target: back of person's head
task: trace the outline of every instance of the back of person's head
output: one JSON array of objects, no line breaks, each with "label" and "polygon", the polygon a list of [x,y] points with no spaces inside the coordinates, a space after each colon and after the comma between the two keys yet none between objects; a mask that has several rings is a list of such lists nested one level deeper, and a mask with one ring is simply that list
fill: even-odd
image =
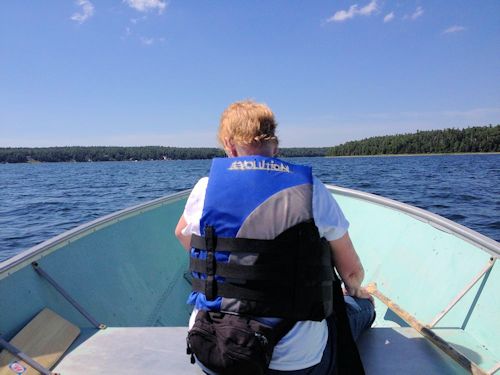
[{"label": "back of person's head", "polygon": [[221,145],[226,149],[231,145],[246,146],[254,148],[259,148],[264,147],[270,144],[274,145],[278,145],[278,139],[275,133],[277,125],[272,111],[267,105],[248,100],[234,102],[224,111],[221,117],[218,134],[218,139]]}]

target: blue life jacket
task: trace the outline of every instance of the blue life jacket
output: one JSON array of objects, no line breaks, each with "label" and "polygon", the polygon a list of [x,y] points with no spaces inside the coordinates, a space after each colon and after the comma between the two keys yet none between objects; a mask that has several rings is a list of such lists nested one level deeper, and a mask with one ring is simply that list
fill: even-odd
[{"label": "blue life jacket", "polygon": [[246,156],[234,158],[213,159],[200,224],[200,236],[193,235],[191,244],[190,269],[193,275],[193,289],[187,301],[199,309],[257,316],[278,317],[300,320],[322,320],[332,313],[332,296],[333,274],[329,247],[321,240],[313,219],[312,206],[313,183],[311,167],[291,164],[279,159],[259,156]]}]

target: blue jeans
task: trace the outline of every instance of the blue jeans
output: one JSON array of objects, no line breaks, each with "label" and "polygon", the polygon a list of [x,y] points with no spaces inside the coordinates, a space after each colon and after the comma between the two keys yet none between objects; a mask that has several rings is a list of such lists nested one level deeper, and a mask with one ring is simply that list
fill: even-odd
[{"label": "blue jeans", "polygon": [[[333,373],[335,362],[335,349],[336,333],[335,324],[332,317],[327,319],[329,337],[321,360],[317,365],[304,369],[291,371],[281,371],[268,369],[267,375],[321,375]],[[367,329],[371,326],[375,317],[374,305],[367,299],[360,299],[349,296],[344,297],[346,305],[347,315],[349,320],[352,333],[355,340]]]}]

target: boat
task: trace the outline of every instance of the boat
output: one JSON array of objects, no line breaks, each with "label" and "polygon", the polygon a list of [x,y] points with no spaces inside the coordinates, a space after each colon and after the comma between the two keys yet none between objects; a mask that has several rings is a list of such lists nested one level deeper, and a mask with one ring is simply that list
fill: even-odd
[{"label": "boat", "polygon": [[[0,344],[9,347],[0,353],[0,374],[12,374],[25,369],[26,373],[95,374],[141,374],[145,373],[178,374],[200,374],[198,367],[191,365],[184,349],[190,308],[185,302],[190,289],[187,254],[175,238],[174,230],[190,191],[184,191],[114,213],[66,232],[0,263]],[[499,243],[489,238],[433,213],[383,197],[332,185],[327,185],[351,223],[350,234],[365,267],[366,281],[375,297],[377,316],[373,327],[362,336],[358,343],[366,374],[500,374],[500,292]],[[66,345],[56,347],[51,336],[66,336]],[[64,322],[52,329],[50,321]],[[30,367],[39,365],[38,372]]]}]

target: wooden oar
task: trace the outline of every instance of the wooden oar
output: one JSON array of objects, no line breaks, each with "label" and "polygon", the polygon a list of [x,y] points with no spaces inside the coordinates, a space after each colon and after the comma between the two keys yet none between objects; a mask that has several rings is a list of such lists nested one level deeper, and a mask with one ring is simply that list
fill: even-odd
[{"label": "wooden oar", "polygon": [[434,332],[416,319],[416,318],[404,310],[398,305],[392,301],[377,289],[376,283],[371,283],[367,285],[366,290],[386,305],[390,309],[431,342],[449,356],[474,375],[487,375],[491,374],[482,369],[475,363],[457,350],[446,341],[440,337]]}]

